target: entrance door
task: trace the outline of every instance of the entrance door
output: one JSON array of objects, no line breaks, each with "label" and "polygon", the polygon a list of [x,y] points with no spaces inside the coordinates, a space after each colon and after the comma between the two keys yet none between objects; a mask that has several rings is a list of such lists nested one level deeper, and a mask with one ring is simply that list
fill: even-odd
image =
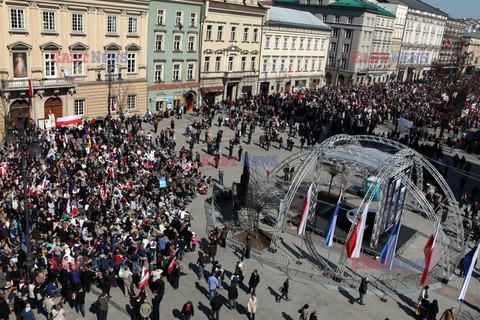
[{"label": "entrance door", "polygon": [[26,117],[30,117],[30,106],[26,101],[18,100],[11,105],[9,113],[10,117],[9,121],[15,124],[18,124],[18,117],[21,113],[22,114]]},{"label": "entrance door", "polygon": [[236,85],[228,85],[227,88],[227,92],[226,94],[227,100],[234,100],[233,94],[233,90],[235,86]]},{"label": "entrance door", "polygon": [[55,118],[55,120],[62,117],[62,101],[58,98],[50,98],[45,102],[44,107],[44,117],[47,119],[49,116],[49,114],[54,114]]},{"label": "entrance door", "polygon": [[260,93],[263,95],[267,95],[269,91],[269,82],[261,82],[260,87]]}]

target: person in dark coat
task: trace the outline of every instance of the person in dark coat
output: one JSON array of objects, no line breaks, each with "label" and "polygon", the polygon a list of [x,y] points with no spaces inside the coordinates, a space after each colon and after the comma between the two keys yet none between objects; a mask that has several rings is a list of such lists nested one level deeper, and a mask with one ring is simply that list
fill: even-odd
[{"label": "person in dark coat", "polygon": [[361,284],[359,288],[359,292],[360,296],[356,301],[360,303],[358,304],[365,305],[364,301],[363,300],[364,296],[367,292],[369,279],[367,278],[369,277],[366,277],[362,278]]},{"label": "person in dark coat", "polygon": [[152,299],[152,310],[153,308],[152,315],[152,320],[159,320],[160,318],[160,304],[163,297],[159,295],[158,291],[156,291],[154,292],[154,296]]},{"label": "person in dark coat", "polygon": [[191,301],[189,301],[183,305],[181,313],[182,313],[183,317],[184,320],[190,320],[194,315],[194,307]]},{"label": "person in dark coat", "polygon": [[289,286],[289,279],[287,278],[283,284],[280,291],[281,291],[281,295],[277,297],[276,298],[276,302],[280,302],[283,298],[286,298],[284,299],[288,301],[292,300],[288,298]]},{"label": "person in dark coat", "polygon": [[236,309],[238,294],[238,290],[236,285],[235,282],[232,282],[228,288],[227,287],[229,304],[229,309]]},{"label": "person in dark coat", "polygon": [[3,320],[8,320],[9,318],[10,312],[10,308],[7,302],[3,296],[2,299],[0,301],[0,319]]},{"label": "person in dark coat", "polygon": [[219,320],[219,313],[221,308],[223,304],[221,297],[218,293],[215,293],[215,295],[210,302],[210,304],[212,312],[212,320]]},{"label": "person in dark coat", "polygon": [[249,288],[248,293],[255,293],[256,288],[260,281],[260,276],[258,275],[258,271],[255,269],[252,273],[249,280]]},{"label": "person in dark coat", "polygon": [[244,257],[247,259],[251,258],[250,257],[250,254],[252,246],[252,242],[253,242],[250,235],[248,235],[246,239],[245,253]]},{"label": "person in dark coat", "polygon": [[439,311],[438,302],[435,298],[430,305],[429,308],[428,313],[427,320],[435,320],[437,319],[437,315]]}]

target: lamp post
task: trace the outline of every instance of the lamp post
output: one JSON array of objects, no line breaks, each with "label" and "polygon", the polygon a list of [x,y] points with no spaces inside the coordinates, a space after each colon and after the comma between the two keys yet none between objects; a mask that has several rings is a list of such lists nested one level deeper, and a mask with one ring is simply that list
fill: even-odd
[{"label": "lamp post", "polygon": [[32,254],[32,247],[30,231],[30,209],[28,203],[28,180],[27,176],[28,170],[28,163],[31,157],[40,155],[43,151],[39,145],[40,141],[36,134],[36,126],[34,120],[21,113],[18,117],[18,131],[15,125],[11,124],[9,126],[5,140],[7,144],[17,143],[21,152],[21,169],[23,184],[23,210],[25,226],[24,232],[25,232],[26,257],[25,264],[27,272],[26,273],[27,284],[30,280],[29,273],[35,263],[35,260]]},{"label": "lamp post", "polygon": [[[118,68],[118,76],[117,81],[122,81],[121,72],[121,66],[118,64],[108,64],[105,69],[106,71],[106,77],[105,81],[107,82],[108,86],[108,96],[107,107],[108,105],[107,115],[105,123],[106,123],[107,137],[107,144],[110,145],[110,135],[111,129],[110,131],[111,112],[112,102],[111,89],[112,85],[115,81],[115,69]],[[97,77],[97,81],[99,82],[103,81],[101,76],[101,72],[104,68],[100,68],[96,70],[98,71]]]}]

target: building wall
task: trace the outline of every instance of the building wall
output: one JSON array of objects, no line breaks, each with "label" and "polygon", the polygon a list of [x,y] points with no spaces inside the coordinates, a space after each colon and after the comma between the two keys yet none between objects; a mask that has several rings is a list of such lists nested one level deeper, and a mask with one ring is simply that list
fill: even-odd
[{"label": "building wall", "polygon": [[441,49],[439,57],[438,62],[439,63],[447,67],[453,67],[453,61],[456,50],[463,45],[462,40],[463,35],[465,31],[466,25],[463,21],[448,18],[446,26],[441,45]]},{"label": "building wall", "polygon": [[[153,0],[150,6],[148,34],[148,81],[149,89],[148,106],[150,110],[157,111],[161,106],[166,107],[166,103],[173,96],[173,101],[183,105],[183,95],[188,91],[192,91],[198,96],[199,80],[199,65],[201,10],[203,1],[199,0],[182,1],[178,0],[165,1]],[[173,80],[174,65],[180,65],[180,75],[179,80]],[[181,46],[179,51],[174,48],[174,39],[177,35],[181,37]],[[157,36],[161,36],[163,40],[162,47],[157,49]],[[182,14],[181,26],[177,25],[177,12]],[[188,44],[191,36],[194,40],[194,47],[191,51]],[[163,10],[163,24],[159,23],[159,10]],[[190,78],[187,69],[193,65],[193,71]],[[156,77],[160,72],[157,68],[161,68],[161,78]],[[192,25],[191,20],[192,13],[195,17]]]},{"label": "building wall", "polygon": [[[216,99],[227,98],[234,99],[238,98],[247,90],[255,94],[258,90],[258,72],[260,56],[260,47],[262,36],[262,27],[266,14],[266,9],[258,7],[256,1],[248,2],[229,0],[225,2],[215,1],[206,1],[205,15],[202,25],[201,62],[202,60],[200,79],[203,95],[217,93]],[[236,28],[235,39],[231,39],[232,28]],[[244,42],[244,28],[248,28],[247,38]],[[220,67],[216,68],[216,59],[220,59]],[[244,68],[242,68],[242,58],[246,59]],[[256,39],[253,38],[256,29]]]},{"label": "building wall", "polygon": [[[99,72],[105,80],[106,56],[101,53],[124,53],[117,62],[120,64],[115,74],[121,73],[124,82],[140,79],[146,79],[146,58],[147,38],[142,36],[147,30],[148,1],[108,0],[104,1],[86,0],[56,1],[50,0],[28,1],[18,0],[13,3],[0,1],[0,26],[4,32],[0,40],[0,55],[5,58],[0,60],[0,77],[9,80],[8,96],[8,107],[17,105],[17,101],[22,101],[31,106],[29,112],[30,116],[37,120],[45,117],[44,102],[50,98],[57,97],[62,101],[62,107],[58,114],[64,116],[75,114],[76,91],[84,91],[81,87],[85,85],[91,88],[90,93],[95,94],[95,86],[105,85],[96,81]],[[99,114],[102,109],[97,104],[85,101],[84,115]],[[24,61],[25,73],[21,74],[14,68],[14,61],[20,53]],[[29,97],[27,79],[33,79],[35,86],[35,97]],[[116,17],[111,19],[111,27],[116,26],[116,32],[107,32],[107,16]],[[131,64],[131,72],[127,72],[127,53],[136,62]],[[74,65],[72,58],[73,53],[82,54],[79,62]],[[145,108],[138,103],[145,98],[137,96],[137,110]],[[16,10],[17,16],[17,21],[12,21],[12,10]],[[74,20],[82,22],[75,25],[78,30],[74,29]],[[47,66],[48,59],[54,60]],[[24,21],[18,25],[18,19]],[[93,99],[89,94],[86,99]]]},{"label": "building wall", "polygon": [[[264,29],[261,52],[259,81],[261,86],[268,82],[268,94],[275,92],[283,92],[287,83],[290,82],[292,86],[298,86],[310,88],[324,84],[325,70],[330,37],[331,32],[324,30],[318,30],[266,25]],[[300,42],[303,38],[303,50],[300,48]]]},{"label": "building wall", "polygon": [[472,53],[472,60],[470,64],[470,66],[474,66],[476,69],[480,69],[480,35],[479,33],[477,38],[467,38],[468,44],[465,50],[469,53]]}]

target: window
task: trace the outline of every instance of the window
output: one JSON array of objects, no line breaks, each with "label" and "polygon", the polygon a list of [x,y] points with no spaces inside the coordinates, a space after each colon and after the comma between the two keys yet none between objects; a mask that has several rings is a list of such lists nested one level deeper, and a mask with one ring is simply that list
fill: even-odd
[{"label": "window", "polygon": [[195,64],[193,63],[189,63],[187,66],[187,80],[193,80],[194,78],[194,74]]},{"label": "window", "polygon": [[212,25],[207,25],[206,30],[206,40],[212,40],[212,29],[213,29]]},{"label": "window", "polygon": [[115,97],[111,97],[110,99],[110,103],[109,103],[111,107],[110,108],[112,113],[115,113],[117,108],[117,98]]},{"label": "window", "polygon": [[24,10],[22,9],[10,9],[10,20],[11,18],[10,25],[11,29],[25,29],[25,25]]},{"label": "window", "polygon": [[328,15],[323,15],[323,22],[326,22],[328,18]]},{"label": "window", "polygon": [[309,60],[307,59],[306,58],[304,67],[302,71],[308,71]]},{"label": "window", "polygon": [[273,59],[272,66],[272,72],[276,72],[276,66],[277,60],[275,59]]},{"label": "window", "polygon": [[338,37],[339,31],[339,29],[338,28],[334,28],[333,31],[332,37],[333,36],[334,37]]},{"label": "window", "polygon": [[181,48],[182,36],[178,34],[174,36],[173,51],[181,51]]},{"label": "window", "polygon": [[300,59],[298,59],[297,64],[297,71],[300,71],[301,70],[301,66],[302,60]]},{"label": "window", "polygon": [[83,24],[84,18],[84,14],[74,13],[72,15],[72,31],[75,32],[83,32],[84,30],[84,22]]},{"label": "window", "polygon": [[183,26],[183,12],[181,11],[176,11],[175,20],[175,26]]},{"label": "window", "polygon": [[45,77],[55,77],[56,75],[56,64],[54,61],[54,54],[50,53],[46,53],[45,55],[44,53],[44,67]]},{"label": "window", "polygon": [[348,24],[353,24],[353,17],[348,17],[348,22],[347,20]]},{"label": "window", "polygon": [[162,34],[156,34],[155,39],[155,47],[156,51],[163,51],[164,39],[164,35]]},{"label": "window", "polygon": [[246,27],[244,28],[243,37],[243,41],[246,42],[248,41],[249,29],[250,28]]},{"label": "window", "polygon": [[287,49],[288,47],[288,39],[289,39],[288,37],[284,37],[283,40],[283,49]]},{"label": "window", "polygon": [[107,53],[106,61],[107,67],[107,72],[108,74],[115,73],[116,71],[116,60],[117,56],[116,53]]},{"label": "window", "polygon": [[321,71],[322,69],[322,64],[323,62],[322,61],[324,60],[320,59],[319,58],[318,71]]},{"label": "window", "polygon": [[197,25],[197,13],[193,12],[191,13],[190,14],[190,19],[189,26],[192,27],[196,27]]},{"label": "window", "polygon": [[346,38],[350,39],[352,36],[352,30],[345,30],[345,38]]},{"label": "window", "polygon": [[265,39],[265,48],[269,49],[270,47],[270,41],[271,37],[267,36]]},{"label": "window", "polygon": [[196,37],[192,35],[189,35],[188,38],[188,51],[190,52],[194,52],[196,50],[195,45],[196,41]]},{"label": "window", "polygon": [[128,22],[128,33],[131,34],[137,34],[138,32],[138,19],[134,17],[129,17]]},{"label": "window", "polygon": [[236,26],[232,26],[231,28],[231,32],[230,41],[235,41],[236,37],[236,31],[237,27]]},{"label": "window", "polygon": [[172,80],[175,81],[179,81],[181,79],[180,76],[181,68],[181,64],[177,63],[176,62],[173,66],[173,71]]},{"label": "window", "polygon": [[55,13],[50,11],[44,11],[43,14],[43,30],[48,31],[54,31],[55,29]]},{"label": "window", "polygon": [[334,57],[330,57],[332,56],[328,57],[328,66],[333,67],[334,65]]},{"label": "window", "polygon": [[295,50],[296,48],[296,38],[292,38],[291,49]]},{"label": "window", "polygon": [[314,50],[318,50],[319,39],[315,39],[314,46]]},{"label": "window", "polygon": [[315,70],[316,60],[317,59],[314,59],[312,60],[311,71],[314,71]]},{"label": "window", "polygon": [[210,57],[208,56],[204,58],[204,72],[209,72],[210,66]]},{"label": "window", "polygon": [[163,9],[159,9],[157,12],[157,25],[165,25],[165,10]]},{"label": "window", "polygon": [[84,63],[83,65],[84,54],[80,53],[73,53],[72,56],[72,74],[75,76],[83,76],[84,74]]},{"label": "window", "polygon": [[280,71],[282,71],[282,73],[285,69],[285,61],[287,60],[283,59],[281,60]]},{"label": "window", "polygon": [[346,68],[346,64],[347,60],[344,58],[342,59],[341,60],[340,67],[341,69],[345,69]]},{"label": "window", "polygon": [[349,52],[349,44],[345,44],[344,43],[342,52],[347,53]]},{"label": "window", "polygon": [[300,50],[303,50],[304,46],[304,38],[300,38],[299,47]]},{"label": "window", "polygon": [[159,82],[163,81],[163,65],[161,64],[156,64],[155,67],[155,71],[154,78],[155,82]]},{"label": "window", "polygon": [[228,71],[233,71],[234,57],[232,56],[230,56],[228,62]]},{"label": "window", "polygon": [[311,48],[311,39],[308,39],[307,42],[307,50],[310,50]]},{"label": "window", "polygon": [[288,72],[292,72],[293,69],[294,59],[290,59],[289,63]]},{"label": "window", "polygon": [[322,39],[321,46],[321,50],[324,50],[325,45],[325,41],[326,40]]},{"label": "window", "polygon": [[136,53],[128,53],[127,56],[127,73],[135,73],[136,71]]},{"label": "window", "polygon": [[242,57],[241,60],[241,71],[245,71],[246,69],[246,62],[247,58],[246,57]]},{"label": "window", "polygon": [[253,72],[256,68],[255,69],[256,65],[256,57],[254,56],[252,57],[251,58],[251,69]]},{"label": "window", "polygon": [[256,27],[253,31],[253,42],[258,42],[258,30]]},{"label": "window", "polygon": [[217,72],[221,70],[221,57],[219,56],[216,57],[215,66],[215,71],[217,71]]},{"label": "window", "polygon": [[336,49],[336,43],[335,42],[331,42],[330,45],[330,51],[335,51]]},{"label": "window", "polygon": [[107,16],[107,33],[114,34],[118,33],[117,32],[117,17],[115,16]]},{"label": "window", "polygon": [[136,95],[128,95],[127,100],[127,109],[128,111],[132,111],[136,110]]},{"label": "window", "polygon": [[219,41],[223,40],[223,28],[225,27],[221,26],[218,26],[217,33],[217,40]]},{"label": "window", "polygon": [[279,43],[280,37],[275,37],[274,48],[274,49],[278,49],[279,47]]},{"label": "window", "polygon": [[267,72],[268,64],[268,59],[264,59],[263,61],[262,70],[265,72]]},{"label": "window", "polygon": [[74,111],[75,115],[83,115],[84,113],[85,100],[75,100],[74,103]]},{"label": "window", "polygon": [[335,16],[334,21],[335,22],[337,22],[337,24],[340,20],[340,16]]}]

